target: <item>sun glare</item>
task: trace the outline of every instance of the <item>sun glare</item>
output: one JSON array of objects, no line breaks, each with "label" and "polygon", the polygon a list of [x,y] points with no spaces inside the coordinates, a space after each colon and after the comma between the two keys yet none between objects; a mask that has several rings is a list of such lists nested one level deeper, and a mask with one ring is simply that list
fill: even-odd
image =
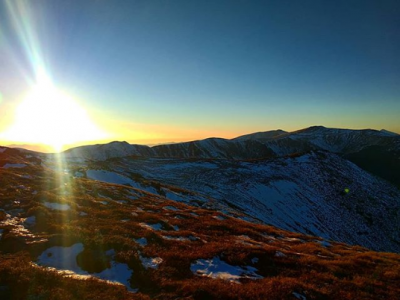
[{"label": "sun glare", "polygon": [[50,146],[56,151],[61,151],[64,145],[73,144],[79,142],[99,140],[105,137],[105,134],[98,129],[92,122],[84,109],[71,98],[61,92],[51,85],[40,85],[35,87],[31,93],[26,97],[16,109],[14,122],[4,135],[8,140],[21,143],[43,144]]}]

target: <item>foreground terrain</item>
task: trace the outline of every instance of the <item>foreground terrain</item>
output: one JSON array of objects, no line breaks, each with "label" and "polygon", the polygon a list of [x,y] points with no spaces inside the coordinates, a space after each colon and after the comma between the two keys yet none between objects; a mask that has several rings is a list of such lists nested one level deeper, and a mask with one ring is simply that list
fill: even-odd
[{"label": "foreground terrain", "polygon": [[[261,223],[251,215],[251,211],[222,203],[217,194],[194,190],[190,186],[193,182],[192,173],[188,174],[188,186],[178,187],[177,176],[183,168],[180,161],[177,172],[172,172],[176,161],[160,163],[164,168],[173,174],[171,181],[160,182],[161,168],[145,177],[144,162],[133,158],[119,158],[109,161],[95,161],[69,160],[62,156],[49,157],[21,150],[0,148],[0,299],[273,299],[397,299],[400,291],[400,255],[393,253],[375,252],[363,247],[336,242],[312,235],[285,230]],[[397,190],[379,180],[365,175],[378,188],[390,189],[377,194],[386,199],[383,204],[376,199],[384,213],[372,223],[382,222],[386,214],[384,210],[396,205]],[[356,196],[347,198],[347,184],[340,187],[344,198],[338,202],[359,202]],[[314,160],[313,156],[322,155],[314,152],[310,156],[280,159]],[[394,247],[398,238],[393,236],[386,247]],[[394,227],[398,225],[396,215],[389,217]],[[366,193],[365,187],[356,182],[353,186]],[[251,162],[266,170],[266,162]],[[210,176],[210,184],[223,185]],[[321,233],[330,233],[321,226]],[[363,174],[359,169],[354,170],[357,175]],[[336,186],[327,181],[327,187]],[[126,172],[128,163],[131,173]]]}]

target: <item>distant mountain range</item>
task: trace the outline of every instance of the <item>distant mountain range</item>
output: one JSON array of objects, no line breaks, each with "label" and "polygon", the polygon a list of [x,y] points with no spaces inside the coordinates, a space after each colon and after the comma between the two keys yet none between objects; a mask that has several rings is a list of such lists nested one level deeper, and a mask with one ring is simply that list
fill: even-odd
[{"label": "distant mountain range", "polygon": [[268,159],[320,150],[337,154],[353,162],[362,168],[395,184],[400,186],[400,176],[396,176],[400,168],[400,135],[384,130],[379,131],[370,129],[358,130],[326,128],[321,126],[315,126],[292,132],[287,132],[280,130],[261,132],[245,135],[233,139],[211,138],[189,142],[153,146],[133,145],[123,142],[113,142],[108,144],[77,147],[64,152],[65,157],[89,160],[106,160],[112,158],[131,156],[166,158],[228,159],[240,160],[263,159]]},{"label": "distant mountain range", "polygon": [[379,131],[370,129],[360,130],[339,129],[327,128],[320,126],[315,126],[292,132],[287,132],[280,130],[261,132],[245,135],[233,139],[211,138],[189,142],[159,145],[151,147],[142,145],[129,144],[125,142],[112,142],[108,144],[86,146],[78,147],[65,151],[66,156],[97,160],[104,160],[110,158],[131,155],[151,157],[186,158],[260,159],[274,157],[312,150],[323,150],[343,154],[354,153],[371,146],[384,146],[392,150],[398,150],[400,135],[383,130]]}]

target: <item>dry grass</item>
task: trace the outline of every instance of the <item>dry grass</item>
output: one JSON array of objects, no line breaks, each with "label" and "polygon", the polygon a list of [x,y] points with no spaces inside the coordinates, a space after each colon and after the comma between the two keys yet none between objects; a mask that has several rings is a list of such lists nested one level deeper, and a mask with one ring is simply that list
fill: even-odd
[{"label": "dry grass", "polygon": [[[293,292],[300,293],[310,299],[397,299],[400,292],[400,255],[391,253],[379,253],[360,247],[331,242],[331,246],[325,247],[319,243],[319,238],[285,231],[274,227],[250,223],[212,211],[175,202],[125,186],[95,182],[90,180],[59,177],[51,171],[36,166],[22,169],[8,170],[0,169],[0,207],[7,210],[20,209],[19,217],[36,216],[36,225],[29,229],[37,238],[44,238],[48,240],[38,243],[29,243],[29,239],[13,231],[13,225],[0,223],[3,234],[0,244],[0,299],[27,299],[256,299],[295,299]],[[117,261],[127,264],[133,271],[131,286],[140,290],[135,294],[126,291],[125,287],[93,279],[82,280],[68,277],[45,268],[35,267],[32,263],[44,249],[57,245],[68,246],[80,241],[86,247],[81,259],[89,261],[92,251],[114,249]],[[240,284],[194,275],[190,269],[191,263],[201,258],[212,258],[216,256],[232,265],[253,265],[264,278],[257,280],[243,279]],[[147,257],[161,257],[163,261],[158,269],[144,269],[138,254]],[[70,211],[55,211],[44,206],[44,202],[56,202],[70,205]],[[143,224],[161,224],[163,230],[157,231],[146,228]],[[193,238],[189,241],[169,240],[164,236]],[[145,236],[148,244],[142,247],[134,240]],[[31,179],[22,179],[21,175],[29,172]],[[173,206],[178,210],[170,210],[167,206]],[[214,217],[223,215],[223,221]],[[259,260],[253,263],[254,257]]]}]

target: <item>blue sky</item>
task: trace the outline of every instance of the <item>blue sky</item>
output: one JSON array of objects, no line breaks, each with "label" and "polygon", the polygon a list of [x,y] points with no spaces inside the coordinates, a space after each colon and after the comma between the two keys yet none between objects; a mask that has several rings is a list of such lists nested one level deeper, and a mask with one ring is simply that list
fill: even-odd
[{"label": "blue sky", "polygon": [[[244,133],[281,128],[291,130],[313,125],[338,127],[387,129],[400,132],[400,57],[400,2],[396,1],[169,1],[50,1],[37,0],[34,7],[27,1],[20,1],[26,8],[30,17],[27,21],[41,49],[40,55],[55,85],[77,98],[97,119],[101,126],[109,124],[125,124],[132,133],[127,132],[124,139],[135,142],[135,127],[144,132],[149,132],[149,139],[157,140],[156,132],[160,127],[171,129],[157,138],[161,140],[192,139],[216,135],[230,137]],[[0,90],[2,97],[0,108],[18,100],[31,83],[26,79],[34,77],[29,55],[22,45],[2,1],[0,5]]]}]

